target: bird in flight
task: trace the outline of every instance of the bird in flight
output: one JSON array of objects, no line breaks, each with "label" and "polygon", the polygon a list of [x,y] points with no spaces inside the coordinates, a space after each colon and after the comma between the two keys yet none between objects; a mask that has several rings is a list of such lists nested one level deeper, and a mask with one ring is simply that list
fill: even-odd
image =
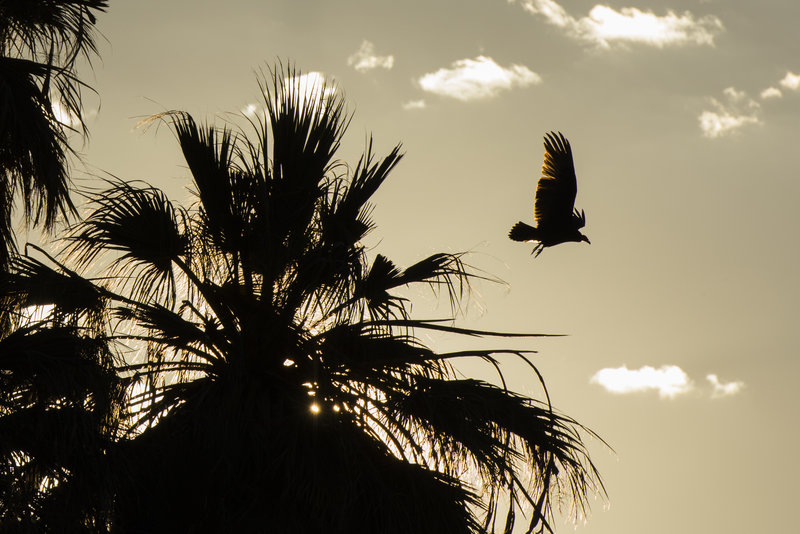
[{"label": "bird in flight", "polygon": [[574,206],[577,189],[571,146],[563,134],[551,132],[544,137],[545,153],[541,176],[535,193],[534,216],[536,228],[522,222],[516,223],[509,232],[509,239],[516,241],[537,243],[532,251],[537,257],[545,248],[566,242],[591,242],[579,230],[585,226],[586,219],[583,210],[579,212]]}]

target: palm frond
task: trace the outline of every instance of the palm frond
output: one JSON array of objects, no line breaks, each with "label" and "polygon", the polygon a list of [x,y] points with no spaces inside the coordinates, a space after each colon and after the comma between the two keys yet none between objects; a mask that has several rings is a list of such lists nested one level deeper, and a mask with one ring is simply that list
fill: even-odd
[{"label": "palm frond", "polygon": [[30,307],[53,306],[55,315],[73,324],[78,317],[82,317],[98,331],[102,327],[104,307],[106,302],[103,290],[88,280],[81,277],[75,273],[62,267],[57,270],[30,256],[15,256],[8,270],[4,272],[0,271],[0,301],[5,302],[9,310],[13,309],[18,311]]},{"label": "palm frond", "polygon": [[5,55],[9,53],[27,54],[41,57],[50,54],[61,58],[65,67],[69,68],[79,54],[87,58],[97,52],[94,40],[93,26],[96,22],[96,12],[104,12],[108,5],[107,0],[4,0],[0,5],[0,50]]},{"label": "palm frond", "polygon": [[[74,212],[74,207],[69,197],[68,188],[69,184],[67,156],[71,151],[68,144],[64,125],[55,117],[49,95],[40,88],[37,79],[47,75],[53,69],[46,65],[23,59],[0,57],[0,171],[4,176],[4,213],[9,213],[11,195],[17,191],[21,192],[26,219],[31,219],[36,225],[42,218],[45,229],[51,230],[58,216]],[[71,103],[69,108],[73,110],[75,96],[67,92],[63,100]],[[11,228],[0,228],[6,241]],[[69,85],[75,79],[69,78],[63,82]]]},{"label": "palm frond", "polygon": [[2,404],[17,403],[28,406],[34,403],[49,404],[63,404],[68,399],[83,405],[88,394],[97,406],[108,406],[109,399],[104,396],[116,389],[116,375],[110,370],[114,359],[105,342],[82,334],[77,327],[53,327],[41,329],[35,325],[18,329],[0,341],[0,379]]},{"label": "palm frond", "polygon": [[274,69],[271,73],[271,85],[265,80],[259,81],[264,98],[272,139],[270,198],[271,211],[270,222],[278,242],[285,242],[289,259],[302,250],[302,242],[315,213],[315,209],[323,195],[323,183],[329,170],[336,164],[333,159],[349,121],[345,115],[344,100],[334,86],[320,77],[305,77],[289,64],[284,73]]},{"label": "palm frond", "polygon": [[[340,193],[336,187],[330,211],[322,214],[322,222],[323,240],[330,243],[341,242],[347,245],[351,245],[361,240],[372,227],[369,217],[370,207],[368,202],[371,197],[383,183],[402,158],[401,145],[395,146],[389,154],[378,162],[374,162],[373,141],[371,137],[365,152],[358,162],[351,181]],[[335,185],[339,186],[341,182],[337,181]]]},{"label": "palm frond", "polygon": [[94,209],[87,218],[72,228],[69,237],[68,256],[73,258],[82,269],[91,264],[103,252],[114,252],[118,254],[111,264],[117,277],[123,280],[123,285],[131,284],[134,298],[150,299],[164,296],[170,303],[174,302],[176,289],[172,264],[187,253],[189,242],[184,230],[186,223],[186,215],[182,209],[174,207],[161,190],[149,186],[135,187],[131,182],[109,181],[110,188],[91,197]]}]

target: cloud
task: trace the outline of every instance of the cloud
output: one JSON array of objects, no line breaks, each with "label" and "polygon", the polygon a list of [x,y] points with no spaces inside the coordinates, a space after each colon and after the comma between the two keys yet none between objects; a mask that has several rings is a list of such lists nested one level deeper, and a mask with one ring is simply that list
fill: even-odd
[{"label": "cloud", "polygon": [[81,122],[78,116],[73,113],[58,101],[57,100],[52,102],[51,107],[53,113],[53,117],[61,124],[69,128],[74,128],[80,126]]},{"label": "cloud", "polygon": [[624,365],[618,368],[605,368],[600,370],[591,378],[590,382],[599,384],[611,393],[624,394],[652,390],[656,390],[661,398],[672,398],[691,391],[693,387],[688,375],[678,366],[666,365],[657,369],[650,366],[645,366],[638,369],[629,369]]},{"label": "cloud", "polygon": [[417,81],[421,88],[425,91],[465,101],[491,98],[503,91],[518,87],[524,87],[541,83],[541,77],[526,66],[514,64],[509,67],[503,67],[497,64],[492,58],[480,55],[474,59],[464,59],[453,62],[450,68],[442,68],[434,72],[423,75]]},{"label": "cloud", "polygon": [[530,13],[542,17],[549,23],[560,28],[570,37],[593,43],[602,47],[607,47],[616,42],[639,43],[660,48],[671,45],[680,45],[689,44],[713,46],[715,37],[724,30],[723,24],[717,17],[710,15],[697,18],[689,11],[679,14],[669,10],[665,15],[657,15],[651,11],[643,11],[636,8],[629,7],[618,10],[605,5],[597,4],[589,11],[588,15],[578,19],[572,16],[559,4],[553,0],[518,0],[523,8]]},{"label": "cloud", "polygon": [[733,87],[728,87],[723,92],[723,101],[713,98],[709,99],[714,110],[704,110],[698,118],[699,124],[704,136],[711,138],[717,138],[734,132],[745,125],[762,123],[758,114],[761,105],[751,98],[743,91],[739,91]]},{"label": "cloud", "polygon": [[779,82],[782,87],[795,91],[800,90],[800,75],[795,74],[789,71],[788,71],[783,79]]},{"label": "cloud", "polygon": [[337,90],[335,84],[327,80],[323,74],[319,72],[313,71],[302,75],[288,78],[285,81],[283,87],[283,94],[278,99],[278,103],[284,97],[290,88],[295,91],[297,95],[301,95],[300,105],[301,109],[306,108],[311,108],[316,114],[317,108],[322,112],[326,109],[326,105],[335,95]]},{"label": "cloud", "polygon": [[774,98],[781,98],[783,95],[781,91],[777,88],[772,86],[764,90],[760,93],[760,97],[764,100]]},{"label": "cloud", "polygon": [[716,374],[710,374],[705,377],[713,387],[712,398],[719,398],[734,395],[740,392],[744,386],[744,383],[740,381],[735,381],[724,383],[720,382]]},{"label": "cloud", "polygon": [[418,99],[420,100],[415,100],[407,102],[402,105],[403,109],[407,110],[424,109],[426,106],[426,102],[422,99]]},{"label": "cloud", "polygon": [[251,119],[256,117],[260,114],[260,110],[259,106],[253,103],[249,103],[244,107],[240,110],[242,114]]},{"label": "cloud", "polygon": [[[605,368],[598,371],[591,377],[590,382],[600,385],[606,390],[615,394],[628,394],[651,391],[657,391],[660,398],[672,399],[680,395],[686,394],[696,389],[693,381],[686,372],[676,365],[666,365],[656,368],[649,366],[643,366],[638,369],[629,369],[624,365],[617,368]],[[706,379],[712,387],[710,398],[715,399],[731,396],[740,392],[746,385],[741,381],[721,382],[716,374],[707,374]]]},{"label": "cloud", "polygon": [[394,55],[382,56],[375,55],[375,49],[374,44],[369,41],[365,40],[361,44],[360,48],[355,53],[348,57],[347,61],[348,65],[352,66],[357,71],[362,72],[378,68],[391,69],[394,64]]},{"label": "cloud", "polygon": [[[313,71],[299,76],[287,77],[279,87],[280,92],[276,97],[276,103],[280,107],[290,90],[299,97],[298,102],[300,109],[311,108],[315,115],[318,107],[324,112],[327,103],[336,96],[337,88],[336,84],[330,81],[320,72]],[[259,104],[250,102],[240,108],[240,113],[248,119],[263,119],[267,113],[263,102]]]}]

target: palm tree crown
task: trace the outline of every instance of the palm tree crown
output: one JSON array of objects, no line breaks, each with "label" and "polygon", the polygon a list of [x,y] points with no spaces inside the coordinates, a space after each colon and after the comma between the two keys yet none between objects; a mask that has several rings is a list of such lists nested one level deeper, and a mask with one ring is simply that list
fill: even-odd
[{"label": "palm tree crown", "polygon": [[[86,530],[137,532],[476,532],[510,531],[521,508],[527,511],[530,530],[550,530],[551,500],[567,496],[582,512],[589,494],[603,487],[581,441],[586,429],[542,402],[477,379],[458,378],[450,362],[473,356],[497,365],[504,352],[528,360],[524,351],[475,349],[441,354],[423,344],[416,334],[427,329],[469,336],[512,336],[517,335],[461,329],[446,321],[415,319],[398,289],[424,283],[458,300],[466,293],[471,275],[460,254],[437,253],[403,269],[381,254],[371,257],[361,241],[373,227],[369,200],[402,158],[399,145],[382,158],[374,156],[371,140],[354,168],[334,159],[349,120],[341,96],[325,83],[308,90],[292,66],[264,81],[265,109],[263,121],[253,121],[255,142],[242,129],[199,124],[186,112],[168,112],[153,118],[172,127],[190,171],[196,203],[187,208],[174,205],[160,190],[146,184],[110,180],[106,189],[91,196],[91,212],[69,233],[64,264],[51,258],[19,258],[0,288],[19,302],[34,302],[37,288],[57,282],[62,288],[49,320],[78,330],[69,332],[85,341],[100,340],[117,354],[112,364],[126,392],[124,397],[86,392],[85,398],[109,399],[96,409],[106,423],[95,430],[83,463],[72,462],[54,489],[39,489],[37,518],[65,502],[62,489],[76,483],[85,499],[72,498],[73,519]],[[94,353],[92,369],[106,370],[109,359]],[[102,277],[89,278],[105,257],[107,270]],[[94,475],[79,472],[79,467],[99,462]],[[15,445],[31,458],[37,453]]]}]

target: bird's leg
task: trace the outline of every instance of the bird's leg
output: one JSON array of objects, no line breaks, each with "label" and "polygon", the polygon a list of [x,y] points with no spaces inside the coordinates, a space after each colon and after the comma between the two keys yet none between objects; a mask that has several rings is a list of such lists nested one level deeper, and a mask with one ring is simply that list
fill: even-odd
[{"label": "bird's leg", "polygon": [[539,256],[543,250],[545,248],[544,247],[541,242],[540,242],[535,245],[535,246],[531,253],[532,254],[533,254],[535,258]]}]

